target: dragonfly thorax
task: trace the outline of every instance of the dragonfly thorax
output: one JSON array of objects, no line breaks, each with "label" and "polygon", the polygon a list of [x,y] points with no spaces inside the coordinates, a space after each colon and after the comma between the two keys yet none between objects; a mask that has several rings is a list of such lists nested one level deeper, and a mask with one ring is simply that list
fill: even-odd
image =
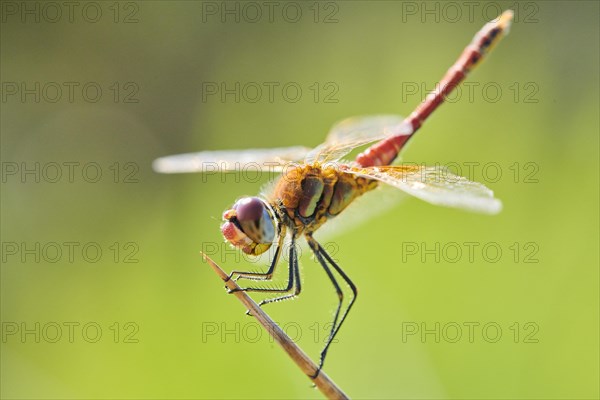
[{"label": "dragonfly thorax", "polygon": [[274,214],[267,202],[260,198],[256,197],[247,197],[239,200],[228,210],[224,212],[223,216],[224,222],[221,228],[222,233],[226,240],[236,247],[240,248],[244,253],[252,255],[259,255],[268,250],[275,238],[275,225]]},{"label": "dragonfly thorax", "polygon": [[350,174],[344,171],[344,165],[336,166],[322,166],[318,164],[303,165],[287,170],[279,179],[275,186],[272,194],[271,203],[276,205],[280,215],[285,215],[289,225],[297,231],[313,232],[321,226],[326,220],[339,214],[356,198],[377,186],[377,182]]}]

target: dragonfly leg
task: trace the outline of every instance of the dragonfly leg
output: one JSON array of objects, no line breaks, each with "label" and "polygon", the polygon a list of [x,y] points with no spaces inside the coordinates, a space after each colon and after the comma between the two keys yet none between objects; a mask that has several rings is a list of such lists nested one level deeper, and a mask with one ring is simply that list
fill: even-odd
[{"label": "dragonfly leg", "polygon": [[[240,288],[236,289],[228,290],[228,293],[233,293],[238,291],[259,292],[266,292],[287,293],[291,291],[294,286],[294,263],[292,262],[292,258],[295,253],[295,236],[292,236],[290,251],[290,261],[288,269],[289,271],[288,281],[285,288],[275,288],[253,287]],[[276,264],[278,262],[279,248],[278,246],[277,257],[274,258],[272,265]]]},{"label": "dragonfly leg", "polygon": [[280,228],[278,234],[279,238],[275,252],[268,270],[264,273],[260,272],[255,272],[241,271],[235,270],[230,273],[227,280],[232,279],[234,275],[238,275],[235,279],[236,283],[240,278],[243,279],[254,280],[258,281],[271,280],[276,267],[278,263],[283,243],[285,236],[285,227]]},{"label": "dragonfly leg", "polygon": [[295,242],[293,239],[292,244],[290,250],[290,254],[289,269],[293,270],[294,278],[294,289],[293,293],[282,296],[267,299],[263,300],[259,303],[259,307],[270,303],[277,302],[293,298],[297,296],[301,293],[301,283],[299,271],[299,266]]},{"label": "dragonfly leg", "polygon": [[[307,241],[314,254],[332,282],[336,290],[338,297],[338,305],[334,317],[330,334],[324,347],[320,355],[320,360],[318,368],[313,378],[316,378],[323,366],[329,348],[334,339],[346,318],[356,299],[357,295],[357,288],[347,275],[315,239],[311,235],[306,235]],[[348,285],[352,291],[352,296],[347,307],[340,318],[338,324],[338,319],[343,302],[344,296],[342,291],[328,265],[328,263],[332,266]]]}]

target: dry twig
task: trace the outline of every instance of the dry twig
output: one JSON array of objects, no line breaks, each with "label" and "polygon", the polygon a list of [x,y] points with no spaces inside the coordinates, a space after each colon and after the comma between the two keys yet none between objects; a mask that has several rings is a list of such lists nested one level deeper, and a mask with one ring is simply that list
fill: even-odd
[{"label": "dry twig", "polygon": [[[275,340],[286,352],[290,357],[311,380],[322,393],[329,399],[348,399],[345,393],[321,370],[317,377],[313,378],[317,371],[317,366],[290,338],[261,308],[258,304],[243,291],[237,291],[233,293]],[[212,260],[206,254],[201,253],[205,261],[209,264],[230,290],[239,289],[239,287],[235,281],[231,279],[228,280],[228,275]]]}]

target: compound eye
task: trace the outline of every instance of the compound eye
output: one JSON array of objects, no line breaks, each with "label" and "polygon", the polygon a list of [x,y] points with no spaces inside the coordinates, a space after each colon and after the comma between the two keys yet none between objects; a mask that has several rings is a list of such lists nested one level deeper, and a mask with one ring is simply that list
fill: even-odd
[{"label": "compound eye", "polygon": [[234,246],[241,249],[244,253],[252,255],[258,255],[263,253],[269,249],[275,239],[275,223],[274,216],[269,206],[264,200],[254,197],[249,198],[244,198],[236,202],[231,209],[224,212],[223,216],[224,222],[221,227],[221,231],[225,239]]},{"label": "compound eye", "polygon": [[258,244],[272,243],[275,237],[275,225],[270,210],[267,205],[262,199],[255,197],[240,199],[233,207],[236,211],[237,221],[242,231],[253,241]]}]

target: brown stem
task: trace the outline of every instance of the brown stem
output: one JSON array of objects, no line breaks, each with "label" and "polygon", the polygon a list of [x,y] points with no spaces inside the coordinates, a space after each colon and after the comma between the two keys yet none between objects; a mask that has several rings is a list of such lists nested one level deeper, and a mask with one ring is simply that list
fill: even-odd
[{"label": "brown stem", "polygon": [[[348,399],[348,396],[321,370],[315,379],[313,377],[317,371],[317,366],[290,338],[261,308],[256,302],[243,291],[238,290],[233,293],[258,321],[298,366],[303,372],[328,399]],[[228,289],[233,290],[240,288],[234,280],[228,279],[228,275],[212,260],[205,254],[200,252],[204,259],[213,269],[216,273],[225,283]]]}]

